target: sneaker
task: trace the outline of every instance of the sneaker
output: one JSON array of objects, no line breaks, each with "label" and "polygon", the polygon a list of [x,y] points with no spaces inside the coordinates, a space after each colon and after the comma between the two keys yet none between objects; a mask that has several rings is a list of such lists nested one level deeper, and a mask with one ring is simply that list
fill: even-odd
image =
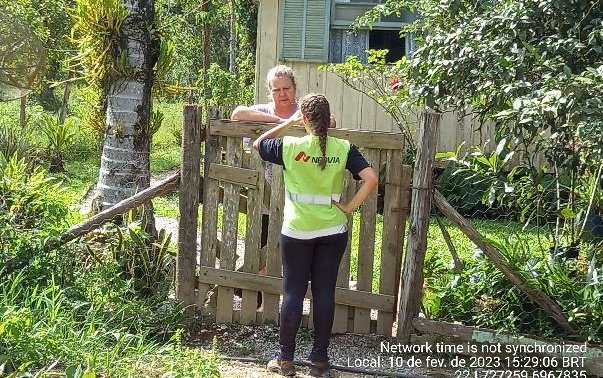
[{"label": "sneaker", "polygon": [[275,358],[268,362],[267,366],[267,370],[274,373],[278,373],[284,376],[295,376],[296,373],[293,361],[285,361]]},{"label": "sneaker", "polygon": [[314,377],[329,377],[330,375],[330,363],[326,361],[324,362],[312,362],[312,365],[310,371],[310,375]]}]

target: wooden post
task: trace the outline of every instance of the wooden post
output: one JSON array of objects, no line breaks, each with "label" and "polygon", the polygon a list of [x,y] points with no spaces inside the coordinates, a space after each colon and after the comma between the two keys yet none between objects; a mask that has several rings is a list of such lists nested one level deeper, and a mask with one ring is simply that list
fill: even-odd
[{"label": "wooden post", "polygon": [[184,110],[184,117],[182,137],[182,152],[181,185],[179,200],[179,210],[180,214],[179,229],[178,254],[176,268],[176,291],[177,299],[185,309],[185,316],[192,321],[196,302],[195,297],[195,278],[197,255],[197,237],[200,171],[200,130],[201,108],[196,105],[185,105]]},{"label": "wooden post", "polygon": [[574,324],[569,322],[567,315],[561,310],[554,300],[549,297],[546,293],[532,286],[528,283],[507,263],[505,259],[496,248],[486,242],[485,238],[471,225],[471,223],[458,213],[440,192],[436,190],[434,193],[434,202],[440,211],[461,229],[466,236],[481,249],[494,265],[498,269],[522,292],[531,300],[536,303],[564,329],[569,332],[574,333],[579,333],[579,328]]},{"label": "wooden post", "polygon": [[[388,155],[386,173],[383,218],[383,226],[380,275],[380,293],[397,297],[398,285],[400,278],[402,252],[404,248],[406,224],[409,212],[410,195],[410,183],[412,171],[412,167],[402,164],[402,150],[389,150]],[[392,328],[397,312],[396,303],[389,313],[379,312],[377,322],[377,333],[392,337]]]},{"label": "wooden post", "polygon": [[409,239],[405,262],[404,278],[400,281],[399,298],[398,324],[397,335],[404,342],[408,341],[413,328],[412,321],[418,313],[422,296],[423,282],[423,267],[427,244],[427,237],[431,207],[432,181],[432,170],[439,133],[439,126],[441,115],[437,113],[423,112],[420,120],[419,143],[413,177],[413,186],[411,208],[411,222]]}]

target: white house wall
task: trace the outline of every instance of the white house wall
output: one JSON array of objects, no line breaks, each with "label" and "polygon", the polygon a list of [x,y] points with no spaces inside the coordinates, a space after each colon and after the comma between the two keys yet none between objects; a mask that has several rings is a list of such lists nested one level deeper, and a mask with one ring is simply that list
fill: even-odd
[{"label": "white house wall", "polygon": [[[326,95],[331,105],[331,110],[337,119],[338,127],[354,129],[395,132],[399,131],[392,118],[377,103],[367,96],[347,86],[334,74],[325,72],[318,69],[319,64],[299,61],[279,61],[278,57],[279,35],[279,9],[282,0],[261,0],[259,5],[257,42],[255,103],[266,102],[268,93],[266,88],[265,77],[267,70],[278,64],[286,64],[294,69],[297,85],[297,93],[300,97],[309,92],[320,92]],[[466,117],[460,121],[457,114],[447,113],[443,116],[438,147],[439,151],[454,151],[460,143],[465,142],[465,146],[474,145],[483,145],[486,141],[494,139],[494,131],[492,126],[486,127],[482,130],[473,130],[471,117]]]}]

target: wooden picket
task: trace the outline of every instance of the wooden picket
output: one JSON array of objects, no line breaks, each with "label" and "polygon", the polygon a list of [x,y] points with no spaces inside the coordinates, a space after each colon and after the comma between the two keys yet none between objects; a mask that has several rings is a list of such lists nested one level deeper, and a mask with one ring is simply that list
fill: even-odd
[{"label": "wooden picket", "polygon": [[[271,126],[258,123],[212,119],[206,133],[205,157],[205,178],[203,182],[203,209],[201,225],[201,253],[197,276],[198,310],[213,315],[218,323],[236,322],[245,324],[278,323],[281,289],[280,229],[282,223],[284,199],[283,171],[281,167],[273,166],[271,185],[266,185],[264,178],[264,167],[257,151],[243,150],[243,137],[255,138]],[[353,229],[353,216],[349,217],[350,224],[349,243],[342,261],[337,282],[335,319],[332,332],[377,333],[392,336],[392,323],[396,317],[396,302],[402,255],[402,250],[410,187],[410,169],[402,164],[403,141],[399,134],[335,129],[329,135],[347,139],[357,146],[378,172],[382,164],[386,166],[382,180],[385,184],[383,216],[383,229],[380,240],[376,240],[377,192],[370,196],[360,210],[357,261],[357,271],[351,272]],[[259,275],[262,208],[266,197],[270,198],[270,218],[266,256],[266,275]],[[348,200],[356,193],[357,183],[347,172],[343,199]],[[245,235],[238,235],[239,212],[247,213]],[[258,290],[264,292],[264,303],[262,311],[256,311],[256,298]],[[375,245],[381,247],[381,266],[374,268]],[[238,309],[233,307],[235,289],[243,289]],[[302,135],[306,132],[300,126],[290,129],[290,135]],[[312,328],[311,313],[303,319],[303,324]],[[373,292],[372,284],[375,279],[379,284],[379,292]],[[223,216],[220,223],[217,218],[221,208]],[[309,287],[306,298],[312,299]]]}]

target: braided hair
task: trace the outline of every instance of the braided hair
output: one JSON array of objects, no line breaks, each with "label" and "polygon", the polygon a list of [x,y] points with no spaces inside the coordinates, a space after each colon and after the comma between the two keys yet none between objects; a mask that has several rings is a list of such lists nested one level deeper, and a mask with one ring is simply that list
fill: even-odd
[{"label": "braided hair", "polygon": [[309,93],[301,99],[300,108],[301,112],[308,120],[310,124],[310,127],[319,138],[319,143],[322,153],[322,157],[318,164],[322,171],[325,169],[327,160],[326,155],[326,150],[328,130],[331,120],[331,116],[330,107],[328,101],[324,95],[315,93]]}]

